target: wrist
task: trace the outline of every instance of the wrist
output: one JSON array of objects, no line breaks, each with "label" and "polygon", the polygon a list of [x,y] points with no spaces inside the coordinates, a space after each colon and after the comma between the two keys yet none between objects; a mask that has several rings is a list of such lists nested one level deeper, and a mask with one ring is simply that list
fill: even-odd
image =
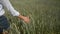
[{"label": "wrist", "polygon": [[22,19],[24,19],[24,16],[20,15],[18,17]]}]

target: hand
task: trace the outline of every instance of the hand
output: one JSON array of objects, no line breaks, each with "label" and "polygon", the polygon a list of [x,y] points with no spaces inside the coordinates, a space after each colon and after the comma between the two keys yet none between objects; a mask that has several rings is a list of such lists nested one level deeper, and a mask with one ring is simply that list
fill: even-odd
[{"label": "hand", "polygon": [[20,19],[24,20],[24,22],[28,23],[30,21],[29,17],[26,17],[21,15],[17,17],[22,18]]},{"label": "hand", "polygon": [[30,20],[29,19],[29,17],[23,17],[23,19],[27,24]]}]

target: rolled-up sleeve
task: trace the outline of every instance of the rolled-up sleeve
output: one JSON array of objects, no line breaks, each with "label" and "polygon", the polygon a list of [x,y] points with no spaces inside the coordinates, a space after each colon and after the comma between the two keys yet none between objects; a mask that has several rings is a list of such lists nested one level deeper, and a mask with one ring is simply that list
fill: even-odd
[{"label": "rolled-up sleeve", "polygon": [[3,5],[5,6],[3,7],[6,7],[10,12],[13,16],[19,16],[21,14],[19,12],[14,9],[9,0],[1,0]]}]

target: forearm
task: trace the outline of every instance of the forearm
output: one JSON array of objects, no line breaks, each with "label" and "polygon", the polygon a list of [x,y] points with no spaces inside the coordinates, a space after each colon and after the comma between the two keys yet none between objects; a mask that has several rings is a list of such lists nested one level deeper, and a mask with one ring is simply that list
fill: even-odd
[{"label": "forearm", "polygon": [[19,12],[15,10],[9,0],[2,0],[2,2],[4,6],[5,7],[9,10],[7,11],[11,11],[9,12],[14,16],[19,16],[21,14]]}]

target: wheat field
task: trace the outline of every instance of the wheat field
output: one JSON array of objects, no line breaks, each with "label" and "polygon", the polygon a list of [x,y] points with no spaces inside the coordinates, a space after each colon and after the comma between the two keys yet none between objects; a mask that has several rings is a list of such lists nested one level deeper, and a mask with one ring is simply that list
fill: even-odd
[{"label": "wheat field", "polygon": [[9,21],[11,29],[10,28],[10,33],[8,34],[60,34],[60,0],[10,0],[14,8],[21,13],[21,14],[25,16],[29,16],[30,18],[30,22],[31,23],[27,24],[22,20],[16,17],[14,17],[11,15],[10,14],[8,10],[6,8],[5,11],[6,9],[6,14],[5,14]]}]

